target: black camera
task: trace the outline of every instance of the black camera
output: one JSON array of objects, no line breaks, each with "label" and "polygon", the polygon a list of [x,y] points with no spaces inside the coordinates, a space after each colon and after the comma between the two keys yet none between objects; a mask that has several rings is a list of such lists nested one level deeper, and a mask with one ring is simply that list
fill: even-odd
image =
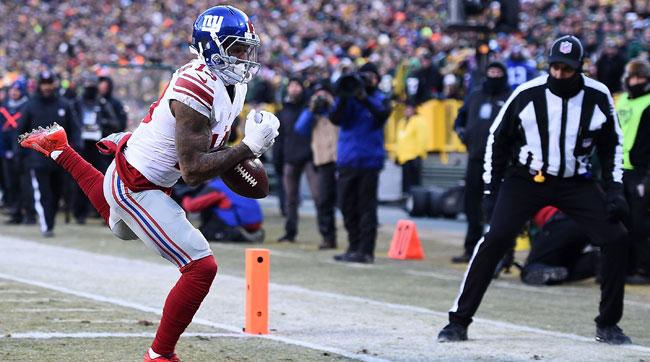
[{"label": "black camera", "polygon": [[320,95],[315,95],[313,96],[311,105],[312,111],[319,113],[324,111],[328,109],[331,105],[330,101],[327,96],[318,94]]},{"label": "black camera", "polygon": [[366,81],[363,76],[359,73],[349,73],[351,74],[342,75],[337,81],[335,89],[336,95],[343,98],[348,97],[353,97],[360,92],[360,90],[366,86]]}]

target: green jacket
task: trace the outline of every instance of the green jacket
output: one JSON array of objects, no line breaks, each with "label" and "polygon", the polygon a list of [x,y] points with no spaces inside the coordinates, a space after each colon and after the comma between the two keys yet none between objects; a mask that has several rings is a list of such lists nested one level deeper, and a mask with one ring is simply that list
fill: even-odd
[{"label": "green jacket", "polygon": [[624,170],[631,170],[636,169],[645,170],[650,170],[650,93],[641,96],[633,99],[629,98],[628,93],[622,93],[616,102],[616,109],[624,137],[623,147],[624,157]]}]

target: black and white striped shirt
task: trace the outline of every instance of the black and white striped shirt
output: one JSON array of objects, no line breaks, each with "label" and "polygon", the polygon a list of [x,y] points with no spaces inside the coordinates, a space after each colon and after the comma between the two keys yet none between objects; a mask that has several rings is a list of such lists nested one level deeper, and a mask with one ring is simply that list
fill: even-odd
[{"label": "black and white striped shirt", "polygon": [[588,174],[591,168],[590,157],[597,149],[602,168],[602,177],[606,185],[622,182],[623,150],[623,137],[617,118],[611,94],[605,85],[583,75],[584,83],[583,89],[576,95],[568,99],[561,98],[550,91],[547,85],[548,75],[543,75],[521,85],[514,91],[500,111],[491,127],[486,149],[483,178],[486,192],[495,191],[499,184],[509,163],[527,168],[533,174],[540,170],[545,174],[564,178]]}]

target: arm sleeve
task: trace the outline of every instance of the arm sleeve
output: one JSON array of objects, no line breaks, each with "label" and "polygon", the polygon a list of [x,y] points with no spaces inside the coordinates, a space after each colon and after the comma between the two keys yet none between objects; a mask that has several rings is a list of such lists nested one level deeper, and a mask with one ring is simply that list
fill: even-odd
[{"label": "arm sleeve", "polygon": [[210,118],[214,99],[214,81],[209,74],[202,71],[198,71],[192,67],[183,71],[175,77],[168,90],[169,94],[169,99],[178,101],[184,104],[208,118]]},{"label": "arm sleeve", "polygon": [[337,125],[341,125],[343,123],[346,109],[349,102],[349,98],[343,98],[337,97],[334,106],[330,120],[333,124]]},{"label": "arm sleeve", "polygon": [[390,102],[387,98],[379,96],[380,97],[374,96],[376,97],[368,97],[362,102],[368,109],[376,120],[378,126],[383,126],[387,120],[390,115],[391,111]]},{"label": "arm sleeve", "polygon": [[496,193],[504,175],[513,142],[518,117],[516,114],[517,102],[517,95],[512,95],[501,109],[490,128],[490,132],[487,141],[484,160],[484,172],[483,177],[485,193]]},{"label": "arm sleeve", "polygon": [[[646,141],[646,140],[650,140],[650,106],[643,111],[641,118],[639,128],[637,132],[637,139]],[[646,167],[647,172],[650,172],[650,154],[648,154],[648,163]],[[649,153],[650,153],[650,148],[648,148]]]},{"label": "arm sleeve", "polygon": [[[31,123],[30,100],[21,108],[22,117],[17,121],[16,135],[19,136],[23,134],[28,131],[31,127]],[[15,155],[24,155],[27,149],[21,148],[17,140],[13,140],[12,144]]]},{"label": "arm sleeve", "polygon": [[78,116],[79,114],[76,109],[72,103],[68,103],[66,114],[66,120],[67,126],[66,131],[70,134],[68,134],[71,146],[78,150],[82,142],[81,139],[81,122]]},{"label": "arm sleeve", "polygon": [[302,112],[298,118],[294,127],[295,132],[305,137],[310,137],[313,125],[314,118],[313,112],[307,108]]},{"label": "arm sleeve", "polygon": [[459,110],[456,118],[454,122],[454,131],[459,137],[463,143],[466,143],[465,136],[465,131],[467,123],[467,102],[465,102]]},{"label": "arm sleeve", "polygon": [[606,120],[598,137],[596,145],[599,158],[602,168],[602,173],[603,183],[606,189],[617,183],[622,185],[623,165],[623,135],[618,121],[611,94],[607,90],[607,98],[606,102],[600,102],[597,106],[606,116]]}]

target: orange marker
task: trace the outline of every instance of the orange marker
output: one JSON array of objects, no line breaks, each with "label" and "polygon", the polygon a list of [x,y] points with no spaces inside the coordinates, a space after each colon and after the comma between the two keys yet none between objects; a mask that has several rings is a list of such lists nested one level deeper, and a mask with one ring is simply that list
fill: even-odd
[{"label": "orange marker", "polygon": [[268,303],[270,271],[270,253],[268,249],[246,248],[245,253],[246,296],[245,311],[245,325],[244,332],[251,334],[268,334]]},{"label": "orange marker", "polygon": [[415,222],[408,220],[398,220],[393,236],[388,254],[389,258],[396,259],[408,259],[421,260],[425,258],[425,254],[420,241]]}]

